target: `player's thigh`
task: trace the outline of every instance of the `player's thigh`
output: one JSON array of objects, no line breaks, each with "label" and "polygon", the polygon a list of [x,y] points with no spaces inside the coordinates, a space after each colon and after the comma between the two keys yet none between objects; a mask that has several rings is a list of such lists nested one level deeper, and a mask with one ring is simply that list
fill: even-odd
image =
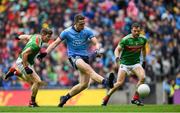
[{"label": "player's thigh", "polygon": [[89,85],[90,77],[91,76],[87,76],[86,73],[85,73],[81,71],[78,72],[80,72],[79,79],[80,84],[87,86]]},{"label": "player's thigh", "polygon": [[37,82],[41,82],[41,80],[37,73],[35,71],[33,67],[28,67],[30,68],[34,71],[33,72],[32,74],[26,74],[26,71],[23,76],[24,76],[24,78],[27,82],[33,84],[31,83]]},{"label": "player's thigh", "polygon": [[32,81],[30,76],[25,72],[24,67],[22,63],[22,59],[20,58],[18,58],[16,62],[16,70],[18,70],[22,75],[20,78],[24,81],[28,82],[28,83],[32,84]]},{"label": "player's thigh", "polygon": [[24,75],[24,80],[29,83],[32,84],[36,82],[41,82],[41,80],[37,73],[33,70],[33,73],[32,74]]},{"label": "player's thigh", "polygon": [[127,72],[120,67],[119,67],[118,71],[117,82],[124,82],[125,78],[127,74]]},{"label": "player's thigh", "polygon": [[76,60],[76,65],[78,69],[82,72],[86,73],[87,71],[92,70],[91,66],[82,59],[80,58]]},{"label": "player's thigh", "polygon": [[32,80],[35,82],[41,82],[41,78],[39,76],[34,70],[33,68],[33,73],[30,75]]},{"label": "player's thigh", "polygon": [[143,68],[140,64],[136,64],[132,71],[134,71],[132,72],[136,74],[135,75],[139,78],[145,78],[145,72]]}]

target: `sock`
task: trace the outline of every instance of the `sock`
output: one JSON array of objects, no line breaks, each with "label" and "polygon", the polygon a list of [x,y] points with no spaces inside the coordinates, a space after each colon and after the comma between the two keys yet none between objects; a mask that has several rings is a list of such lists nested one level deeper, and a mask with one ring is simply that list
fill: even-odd
[{"label": "sock", "polygon": [[6,74],[5,80],[6,79],[14,75],[14,72],[17,70],[13,67],[11,67]]},{"label": "sock", "polygon": [[107,83],[107,81],[108,80],[104,79],[103,78],[102,83],[105,87]]},{"label": "sock", "polygon": [[106,95],[104,98],[105,101],[108,101],[110,97],[109,95]]},{"label": "sock", "polygon": [[37,97],[31,96],[31,101],[34,102],[35,102],[35,98]]},{"label": "sock", "polygon": [[67,100],[71,98],[70,94],[68,93],[66,96]]},{"label": "sock", "polygon": [[133,97],[133,100],[138,100],[139,99],[139,95],[137,91],[136,91]]},{"label": "sock", "polygon": [[12,73],[15,73],[13,72],[17,70],[13,67],[12,67],[8,70]]}]

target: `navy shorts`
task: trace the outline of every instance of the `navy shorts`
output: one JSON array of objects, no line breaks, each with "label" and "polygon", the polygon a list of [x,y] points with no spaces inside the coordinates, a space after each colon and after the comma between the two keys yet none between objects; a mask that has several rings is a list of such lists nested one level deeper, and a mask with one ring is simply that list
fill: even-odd
[{"label": "navy shorts", "polygon": [[76,65],[76,63],[77,59],[81,59],[88,64],[89,64],[89,57],[88,56],[84,56],[76,55],[77,56],[73,55],[75,56],[71,56],[68,58],[70,62],[73,67],[73,68],[78,69]]}]

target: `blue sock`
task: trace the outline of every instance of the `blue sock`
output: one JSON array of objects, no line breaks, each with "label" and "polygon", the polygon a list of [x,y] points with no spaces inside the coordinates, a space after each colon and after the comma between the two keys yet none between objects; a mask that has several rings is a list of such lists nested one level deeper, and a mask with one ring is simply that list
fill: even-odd
[{"label": "blue sock", "polygon": [[107,84],[107,79],[103,79],[102,84],[104,86],[108,85]]}]

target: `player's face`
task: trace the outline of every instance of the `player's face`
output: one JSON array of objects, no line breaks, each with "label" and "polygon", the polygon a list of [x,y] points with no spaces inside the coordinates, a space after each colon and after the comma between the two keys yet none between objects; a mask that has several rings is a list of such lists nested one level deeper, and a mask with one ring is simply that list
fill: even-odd
[{"label": "player's face", "polygon": [[85,24],[85,20],[79,20],[76,24],[77,30],[80,31],[84,29]]},{"label": "player's face", "polygon": [[141,31],[140,27],[133,27],[131,31],[134,38],[135,36],[135,38],[139,37],[140,33],[140,29]]},{"label": "player's face", "polygon": [[46,34],[48,35],[44,35],[44,42],[48,42],[50,40],[51,36],[50,34]]}]

